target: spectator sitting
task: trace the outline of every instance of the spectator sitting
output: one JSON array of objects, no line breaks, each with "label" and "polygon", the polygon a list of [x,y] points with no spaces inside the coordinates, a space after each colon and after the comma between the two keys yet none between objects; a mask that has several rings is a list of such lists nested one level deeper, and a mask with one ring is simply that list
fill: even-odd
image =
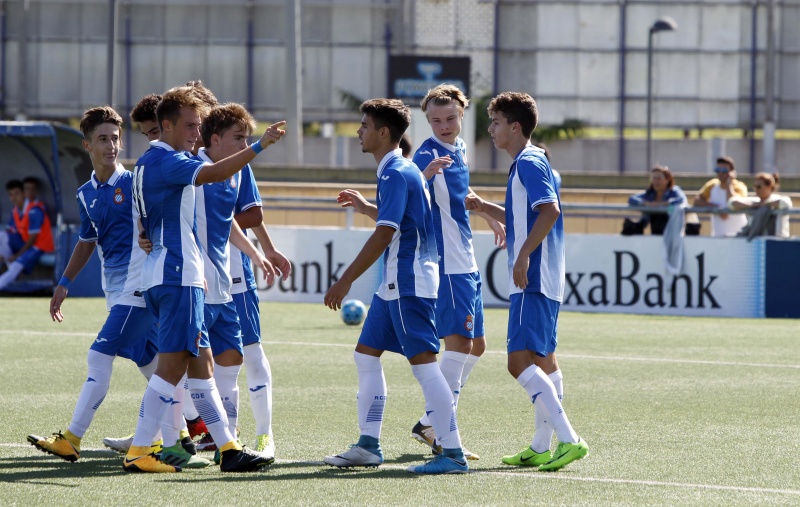
[{"label": "spectator sitting", "polygon": [[[686,204],[687,199],[680,187],[674,184],[674,177],[668,167],[657,165],[651,171],[651,183],[645,192],[629,197],[629,206],[661,206]],[[649,222],[652,235],[662,235],[670,215],[663,213],[644,213],[641,222],[644,226]]]},{"label": "spectator sitting", "polygon": [[8,182],[6,188],[13,206],[11,219],[8,229],[4,234],[0,234],[0,257],[4,260],[8,267],[7,271],[0,276],[0,290],[4,290],[11,283],[23,272],[30,273],[36,265],[44,252],[54,252],[54,244],[50,222],[43,204],[37,197],[39,187],[36,178],[28,177],[21,182],[14,180]]},{"label": "spectator sitting", "polygon": [[[697,207],[708,207],[727,208],[729,200],[734,196],[747,197],[747,188],[745,184],[737,180],[734,162],[732,158],[727,156],[718,158],[715,170],[717,177],[707,182],[701,189],[693,204]],[[742,214],[713,214],[711,221],[712,228],[711,235],[715,237],[734,236],[747,224],[747,218]]]},{"label": "spectator sitting", "polygon": [[[778,209],[784,210],[792,208],[792,200],[787,196],[780,195],[776,192],[779,186],[779,175],[760,172],[755,177],[753,186],[756,196],[752,197],[743,197],[735,196],[730,199],[728,204],[730,208],[735,210],[767,208],[771,210]],[[758,214],[749,215],[747,225],[742,232],[747,231],[747,237],[760,236],[774,236],[786,238],[790,237],[789,218],[787,214],[776,215],[769,212],[762,221],[758,221]]]}]

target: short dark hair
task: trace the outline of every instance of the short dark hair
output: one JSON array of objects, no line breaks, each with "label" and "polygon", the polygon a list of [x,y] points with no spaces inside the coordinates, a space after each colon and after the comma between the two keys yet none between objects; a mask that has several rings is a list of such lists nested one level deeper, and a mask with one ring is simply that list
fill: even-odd
[{"label": "short dark hair", "polygon": [[84,111],[80,124],[80,129],[83,134],[85,139],[88,139],[93,131],[102,124],[107,123],[115,124],[118,128],[122,127],[123,121],[121,117],[114,109],[109,106],[99,106]]},{"label": "short dark hair", "polygon": [[40,180],[37,178],[33,176],[28,176],[24,178],[23,178],[22,182],[23,186],[27,184],[31,184],[36,185],[37,189],[41,188]]},{"label": "short dark hair", "polygon": [[12,179],[7,182],[5,186],[6,191],[9,191],[13,189],[19,189],[21,192],[23,189],[23,183],[21,180],[17,179]]},{"label": "short dark hair", "polygon": [[360,112],[365,115],[370,116],[374,122],[377,128],[387,127],[390,132],[390,140],[394,143],[398,143],[410,124],[410,109],[401,100],[393,99],[378,98],[368,100],[362,103],[360,107]]},{"label": "short dark hair", "polygon": [[202,122],[200,130],[204,145],[209,147],[211,143],[211,138],[213,134],[221,135],[230,128],[236,126],[241,126],[249,137],[256,128],[256,122],[246,108],[240,104],[236,103],[226,103],[213,108]]},{"label": "short dark hair", "polygon": [[508,123],[512,123],[516,122],[520,123],[523,135],[529,139],[538,123],[538,110],[534,99],[526,93],[518,92],[504,92],[493,98],[487,108],[490,115],[494,113],[502,113]]},{"label": "short dark hair", "polygon": [[150,94],[143,97],[131,111],[130,116],[131,120],[136,123],[141,123],[147,121],[157,121],[157,116],[156,111],[158,104],[161,100],[162,96],[158,94]]},{"label": "short dark hair", "polygon": [[195,88],[186,86],[171,88],[163,96],[156,109],[157,119],[160,129],[164,120],[170,121],[173,125],[176,124],[180,116],[180,110],[185,107],[197,111],[202,118],[208,114],[209,107],[205,101],[196,93]]},{"label": "short dark hair", "polygon": [[735,170],[735,165],[734,160],[732,157],[728,156],[722,156],[718,158],[717,157],[716,163],[718,164],[722,163],[726,164],[730,166],[731,170]]},{"label": "short dark hair", "polygon": [[399,142],[399,146],[402,151],[403,156],[406,157],[411,153],[413,147],[410,139],[407,134],[403,134]]},{"label": "short dark hair", "polygon": [[543,150],[545,156],[548,161],[548,163],[551,163],[551,152],[548,146],[543,142],[537,142],[532,144],[535,144],[533,145]]}]

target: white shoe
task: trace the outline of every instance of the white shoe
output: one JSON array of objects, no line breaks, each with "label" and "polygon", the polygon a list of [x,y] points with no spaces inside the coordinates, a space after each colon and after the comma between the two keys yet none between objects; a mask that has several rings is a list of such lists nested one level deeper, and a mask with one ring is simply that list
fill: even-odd
[{"label": "white shoe", "polygon": [[134,436],[132,433],[131,435],[121,438],[117,438],[107,437],[103,439],[103,444],[107,447],[120,453],[127,454],[132,444]]},{"label": "white shoe", "polygon": [[326,456],[323,461],[329,465],[341,468],[346,468],[359,466],[366,467],[377,467],[383,463],[383,457],[376,454],[356,445],[351,445],[350,449],[345,452],[335,456]]}]

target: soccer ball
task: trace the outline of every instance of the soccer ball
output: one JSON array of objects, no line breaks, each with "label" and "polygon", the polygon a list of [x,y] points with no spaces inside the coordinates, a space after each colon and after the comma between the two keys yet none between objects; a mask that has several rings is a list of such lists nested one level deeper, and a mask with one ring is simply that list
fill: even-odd
[{"label": "soccer ball", "polygon": [[357,325],[361,324],[365,317],[366,313],[366,307],[361,301],[353,299],[344,302],[341,309],[341,316],[343,321],[348,325]]}]

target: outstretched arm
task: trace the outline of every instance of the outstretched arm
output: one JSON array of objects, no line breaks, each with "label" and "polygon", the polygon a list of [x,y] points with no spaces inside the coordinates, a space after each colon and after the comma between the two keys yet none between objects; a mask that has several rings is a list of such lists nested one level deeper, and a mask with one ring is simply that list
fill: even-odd
[{"label": "outstretched arm", "polygon": [[484,200],[475,193],[471,192],[465,197],[465,208],[470,211],[475,211],[483,213],[502,224],[505,225],[505,209],[501,206]]},{"label": "outstretched arm", "polygon": [[281,121],[269,126],[258,142],[253,144],[250,148],[242,150],[217,162],[203,166],[195,178],[195,185],[199,185],[207,183],[221,182],[231,177],[255,158],[258,153],[280,140],[286,132],[280,128],[287,122]]},{"label": "outstretched arm", "polygon": [[368,202],[358,191],[351,189],[347,189],[340,192],[337,198],[337,202],[341,205],[342,208],[350,207],[354,208],[356,212],[363,214],[371,218],[372,220],[377,221],[378,211],[377,206]]}]

